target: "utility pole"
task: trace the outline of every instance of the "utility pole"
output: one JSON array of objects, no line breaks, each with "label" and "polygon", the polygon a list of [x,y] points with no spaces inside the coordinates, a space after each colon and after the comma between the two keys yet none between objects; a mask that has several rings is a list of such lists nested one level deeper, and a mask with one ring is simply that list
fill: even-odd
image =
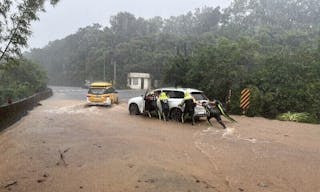
[{"label": "utility pole", "polygon": [[116,61],[113,61],[114,73],[113,78],[114,76],[113,82],[113,86],[117,85],[116,84]]},{"label": "utility pole", "polygon": [[106,54],[104,51],[103,58],[104,56],[103,63],[103,80],[106,81]]},{"label": "utility pole", "polygon": [[108,54],[110,54],[110,64],[113,65],[113,85],[115,88],[116,84],[116,60],[114,60],[114,52],[112,51]]}]

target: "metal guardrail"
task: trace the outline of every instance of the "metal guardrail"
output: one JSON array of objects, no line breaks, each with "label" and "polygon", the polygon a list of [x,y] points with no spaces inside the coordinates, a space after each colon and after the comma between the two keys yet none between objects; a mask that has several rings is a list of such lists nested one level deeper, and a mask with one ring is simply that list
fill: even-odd
[{"label": "metal guardrail", "polygon": [[51,89],[47,89],[47,90],[35,94],[29,97],[13,103],[5,106],[1,106],[0,109],[0,131],[1,131],[18,121],[37,105],[38,105],[39,101],[49,98],[53,94]]}]

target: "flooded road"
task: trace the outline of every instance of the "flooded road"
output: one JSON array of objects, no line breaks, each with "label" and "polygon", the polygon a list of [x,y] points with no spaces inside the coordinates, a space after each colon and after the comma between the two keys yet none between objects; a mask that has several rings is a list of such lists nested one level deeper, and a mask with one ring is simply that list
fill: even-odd
[{"label": "flooded road", "polygon": [[0,133],[0,191],[34,191],[38,192],[75,191],[88,191],[125,192],[129,191],[146,192],[179,191],[183,192],[222,191],[273,191],[280,192],[287,191],[292,192],[297,191],[320,192],[320,126],[254,118],[233,116],[239,123],[231,123],[223,119],[228,128],[224,131],[218,123],[212,120],[214,127],[210,127],[205,121],[200,121],[194,126],[188,123],[166,122],[142,116],[129,116],[126,102],[128,97],[141,95],[131,91],[119,91],[121,103],[110,107],[86,107],[84,98],[86,90],[54,87],[54,96],[44,101],[20,121],[4,131]]}]

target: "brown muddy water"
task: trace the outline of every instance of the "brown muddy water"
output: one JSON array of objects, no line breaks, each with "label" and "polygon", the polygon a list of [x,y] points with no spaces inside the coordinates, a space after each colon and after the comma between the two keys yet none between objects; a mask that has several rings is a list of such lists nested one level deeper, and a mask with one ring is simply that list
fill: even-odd
[{"label": "brown muddy water", "polygon": [[0,133],[0,191],[30,191],[34,192],[87,191],[124,192],[130,191],[145,192],[180,192],[250,191],[254,192],[265,191],[282,192],[286,191],[320,192],[320,125],[315,125],[269,120],[262,118],[251,118],[239,116],[233,116],[239,123],[232,123],[223,118],[228,127],[225,131],[219,124],[212,119],[214,127],[210,127],[206,121],[202,120],[192,127],[191,123],[166,122],[142,116],[129,116],[126,102],[110,107],[87,107],[83,101],[75,100],[64,100],[52,98],[43,102],[19,122]]}]

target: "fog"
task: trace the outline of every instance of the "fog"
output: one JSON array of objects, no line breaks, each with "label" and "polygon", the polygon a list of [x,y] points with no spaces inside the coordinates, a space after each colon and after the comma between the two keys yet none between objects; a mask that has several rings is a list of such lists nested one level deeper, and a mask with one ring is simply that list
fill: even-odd
[{"label": "fog", "polygon": [[29,48],[40,48],[46,45],[50,41],[63,38],[75,32],[80,28],[85,27],[94,23],[98,23],[104,26],[108,25],[110,17],[121,11],[126,11],[132,13],[137,17],[150,18],[156,16],[161,16],[162,18],[166,18],[183,14],[196,8],[201,8],[207,6],[214,7],[219,6],[222,8],[226,7],[230,4],[231,0],[173,0],[175,1],[167,0],[136,0],[132,1],[126,0],[108,1],[100,0],[83,1],[73,0],[60,0],[60,2],[54,7],[47,5],[46,8],[47,12],[39,14],[40,20],[34,23],[32,27],[33,34],[29,40]]}]

